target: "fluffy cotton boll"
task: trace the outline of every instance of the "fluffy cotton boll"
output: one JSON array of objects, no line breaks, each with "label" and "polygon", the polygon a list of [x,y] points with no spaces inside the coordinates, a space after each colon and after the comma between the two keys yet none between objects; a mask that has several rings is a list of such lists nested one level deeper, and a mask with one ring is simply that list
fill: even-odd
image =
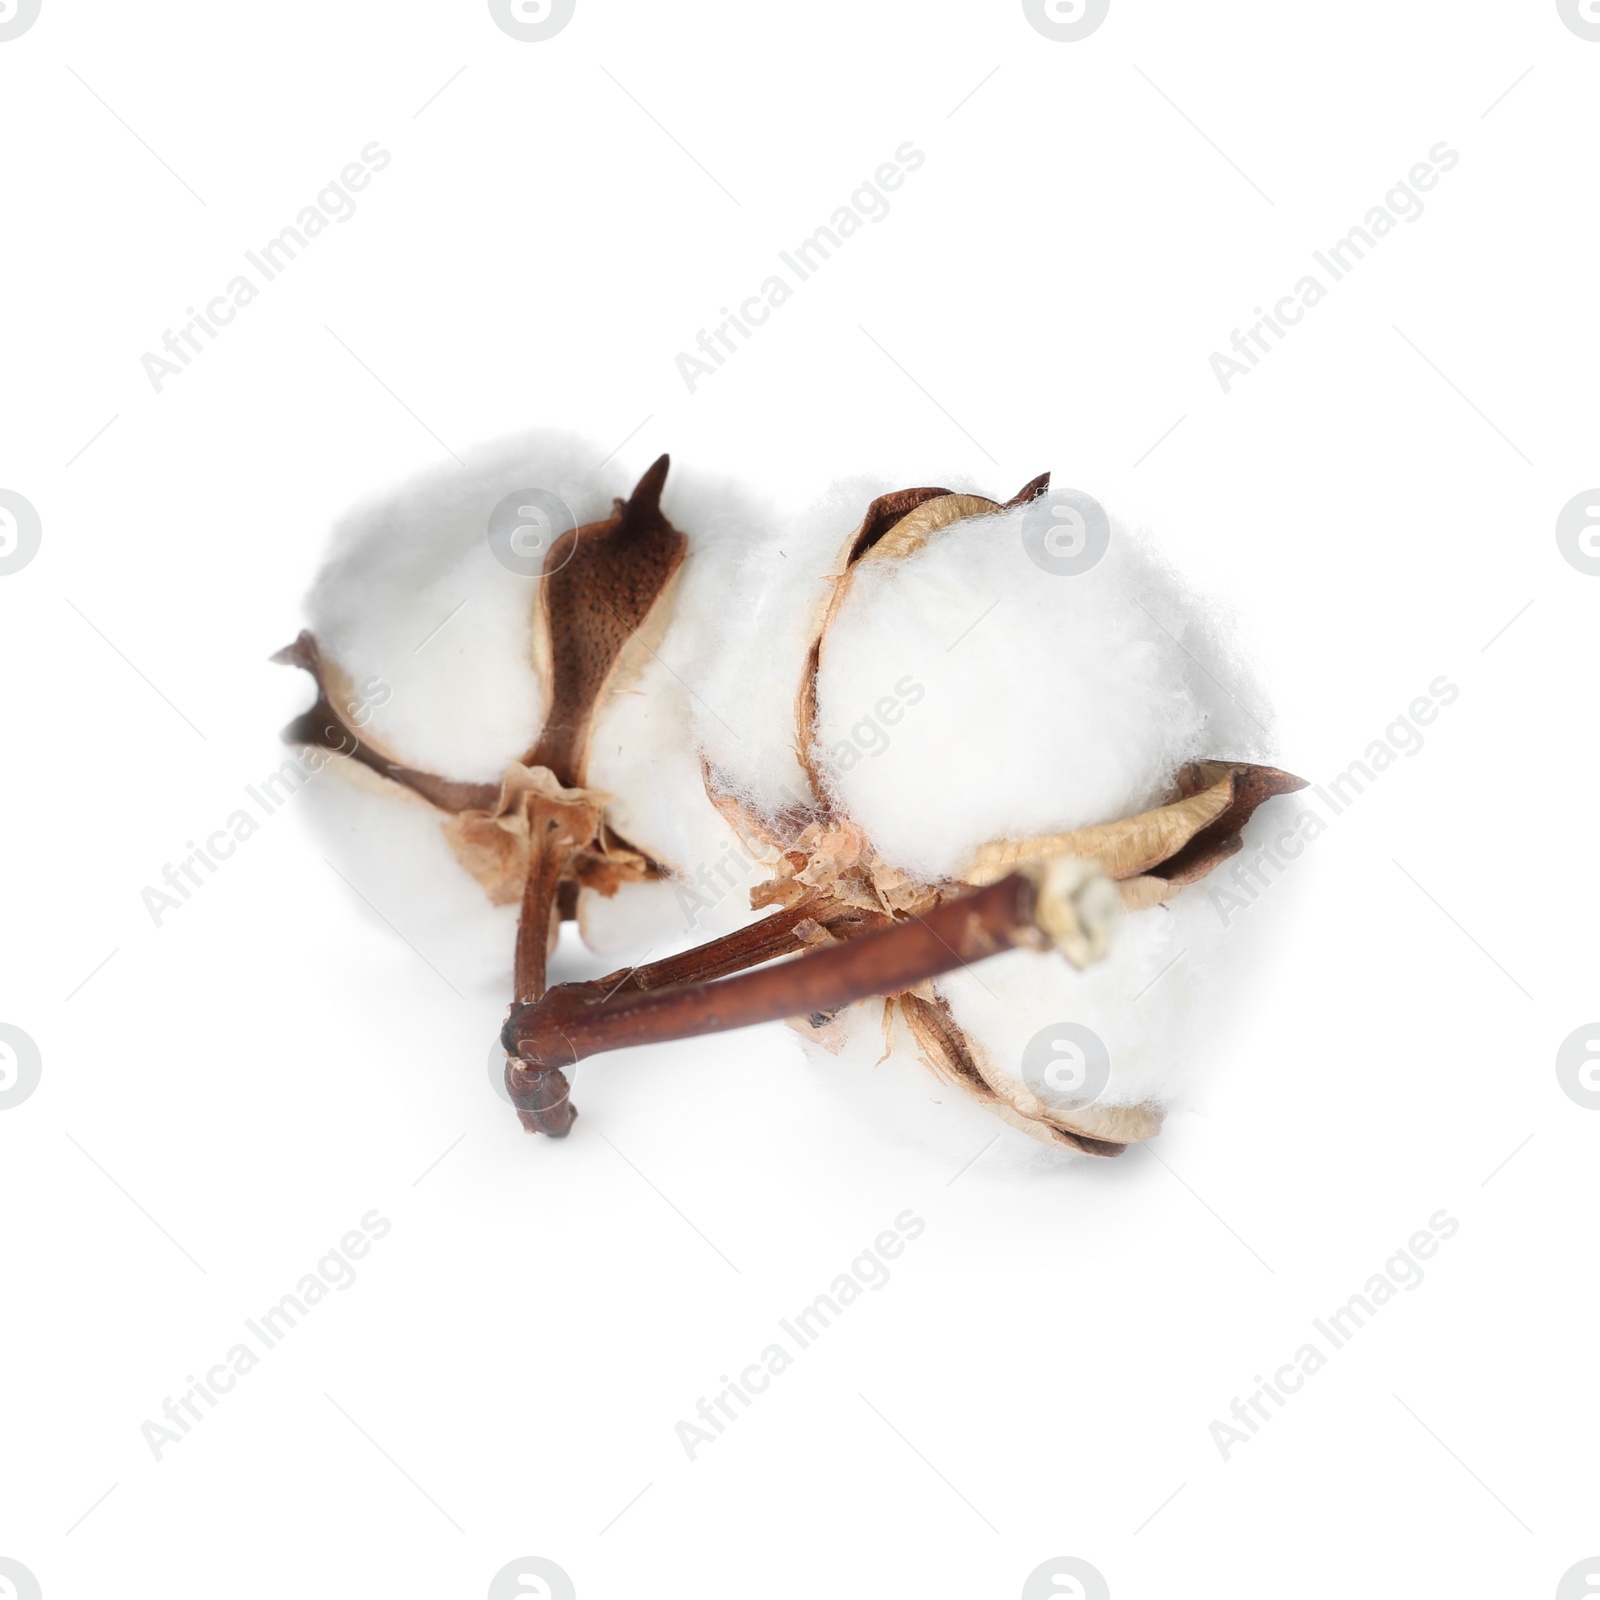
[{"label": "fluffy cotton boll", "polygon": [[[1219,1004],[1237,957],[1236,942],[1223,937],[1221,921],[1200,892],[1124,917],[1106,959],[1080,973],[1056,954],[1014,951],[934,979],[934,991],[947,1002],[989,1081],[1002,1086],[1023,1106],[1041,1092],[1049,1109],[1061,1111],[1077,1097],[1071,1081],[1048,1077],[1062,1050],[1062,1022],[1091,1030],[1104,1044],[1106,1073],[1084,1061],[1095,1108],[1157,1105],[1168,1111],[1189,1101],[1197,1072],[1219,1047]],[[954,1161],[964,1160],[995,1136],[996,1119],[980,1100],[938,1077],[919,1057],[918,1043],[897,1013],[886,1034],[882,1001],[870,1000],[844,1009],[825,1030],[794,1029],[819,1080],[847,1112]],[[1017,1130],[1005,1134],[992,1159],[1025,1166],[1057,1164],[1065,1152]]]},{"label": "fluffy cotton boll", "polygon": [[1126,565],[1130,589],[1155,624],[1182,652],[1184,688],[1204,710],[1207,753],[1224,752],[1233,759],[1265,760],[1271,752],[1275,714],[1248,652],[1241,640],[1236,618],[1221,597],[1203,591],[1171,567],[1144,529],[1112,519],[1112,536]]},{"label": "fluffy cotton boll", "polygon": [[810,786],[796,750],[796,698],[815,629],[846,539],[868,503],[890,486],[860,479],[843,482],[798,512],[778,520],[734,485],[689,473],[670,479],[662,510],[689,536],[689,552],[662,605],[669,625],[651,632],[629,675],[621,675],[601,711],[591,752],[590,782],[616,796],[608,814],[623,837],[675,871],[673,882],[627,886],[609,900],[587,891],[580,896],[580,921],[586,942],[609,959],[635,960],[707,941],[768,914],[750,910],[748,893],[769,874],[706,796],[701,758],[728,793],[767,817],[810,797]]},{"label": "fluffy cotton boll", "polygon": [[1005,1125],[977,1098],[931,1073],[918,1057],[916,1043],[897,1008],[893,1009],[886,1029],[884,1002],[875,998],[845,1008],[821,1034],[799,1025],[792,1029],[811,1072],[813,1084],[829,1109],[825,1120],[849,1119],[886,1141],[928,1152],[955,1174],[981,1153],[985,1169],[1037,1174],[1059,1170],[1073,1155],[1058,1145],[1048,1145],[1017,1128]]},{"label": "fluffy cotton boll", "polygon": [[832,591],[832,578],[842,569],[844,544],[872,500],[895,487],[886,482],[858,478],[842,481],[731,556],[725,564],[725,605],[720,632],[694,667],[694,736],[719,778],[758,813],[771,815],[810,797],[811,788],[797,749],[796,701],[816,628]]},{"label": "fluffy cotton boll", "polygon": [[[883,542],[847,570],[846,542],[885,485],[856,480],[777,520],[731,484],[676,470],[646,474],[631,510],[588,558],[548,589],[497,559],[489,539],[491,515],[536,487],[560,498],[579,524],[604,521],[635,479],[587,445],[543,435],[493,447],[350,518],[311,599],[335,699],[353,685],[356,727],[379,752],[446,779],[497,785],[538,742],[551,691],[542,604],[571,604],[582,621],[553,645],[576,675],[560,683],[603,686],[591,714],[552,730],[549,761],[589,793],[557,798],[548,776],[515,772],[501,805],[480,796],[458,824],[365,769],[336,759],[312,806],[358,892],[389,914],[397,904],[427,909],[395,920],[431,959],[463,978],[492,973],[498,983],[511,964],[530,817],[576,828],[559,902],[528,902],[539,915],[565,901],[577,883],[611,882],[612,896],[581,888],[579,932],[608,965],[649,963],[770,914],[750,909],[750,890],[776,877],[765,902],[795,901],[796,877],[808,898],[802,914],[850,934],[866,907],[916,911],[989,846],[1125,818],[1171,800],[1183,764],[1252,755],[1265,714],[1222,634],[1196,622],[1193,601],[1117,526],[1107,554],[1077,577],[1040,566],[1024,536],[1032,506],[988,511],[989,501],[909,493],[873,514]],[[1181,1087],[1220,924],[1183,900],[1128,914],[1106,961],[1084,974],[1056,956],[1019,951],[945,976],[891,1006],[849,1006],[825,1035],[844,1044],[831,1081],[862,1070],[869,1050],[874,1104],[898,1082],[908,1091],[917,1138],[956,1154],[992,1110],[1088,1149],[1145,1137]],[[1066,1022],[1104,1043],[1104,1080],[1093,1085],[1096,1118],[1028,1102],[1037,1036]],[[1118,838],[1176,827],[1171,814],[1214,817],[1238,772]],[[826,801],[780,855],[762,825]],[[627,611],[620,653],[606,676],[613,635],[598,601]],[[636,850],[666,875],[639,881]],[[918,1047],[935,1052],[943,1075],[917,1063]],[[631,569],[651,570],[649,587],[630,590]]]},{"label": "fluffy cotton boll", "polygon": [[[829,1108],[827,1119],[846,1118],[863,1124],[891,1142],[924,1149],[947,1163],[952,1171],[993,1139],[1000,1125],[979,1102],[961,1089],[938,1079],[917,1059],[915,1044],[896,1010],[886,1031],[884,1001],[872,998],[844,1008],[823,1031],[815,1031],[803,1023],[792,1026],[819,1095]],[[1018,1133],[1016,1141],[1046,1154],[1035,1142]]]},{"label": "fluffy cotton boll", "polygon": [[[939,525],[915,551],[860,562],[828,629],[819,665],[813,767],[839,812],[861,827],[885,862],[926,882],[960,877],[982,845],[1117,821],[1172,799],[1180,766],[1202,757],[1259,755],[1268,713],[1224,626],[1122,525],[1113,523],[1106,555],[1082,574],[1055,574],[1029,556],[1037,541],[1024,537],[1045,502]],[[1061,1023],[1089,1050],[1092,1111],[1076,1120],[1082,1130],[1110,1138],[1146,1137],[1158,1111],[1181,1098],[1204,1037],[1202,1014],[1221,989],[1225,962],[1221,921],[1200,894],[1126,915],[1103,962],[1079,973],[1054,954],[1016,952],[941,977],[933,985],[990,1081],[1025,1118],[1073,1122],[1073,1094],[1062,1090],[1056,1038]],[[865,1024],[853,1009],[838,1020],[854,1056]],[[908,1030],[897,1028],[894,1061],[914,1060],[919,1046]],[[947,1085],[929,1072],[921,1092],[945,1097]]]},{"label": "fluffy cotton boll", "polygon": [[318,837],[324,853],[352,889],[358,912],[391,937],[397,928],[449,981],[463,990],[480,981],[501,993],[509,981],[516,931],[516,906],[492,906],[479,884],[462,869],[440,826],[440,812],[356,764],[334,756],[296,797],[295,808]]},{"label": "fluffy cotton boll", "polygon": [[1229,963],[1221,922],[1199,890],[1121,918],[1105,958],[1080,972],[1051,952],[1013,951],[934,981],[980,1056],[985,1076],[1063,1107],[1078,1093],[1073,1078],[1051,1079],[1051,1066],[1064,1050],[1053,1030],[1062,1022],[1089,1029],[1104,1046],[1104,1062],[1082,1061],[1084,1098],[1100,1106],[1171,1105],[1181,1097],[1205,1046],[1205,1019]]},{"label": "fluffy cotton boll", "polygon": [[819,671],[816,765],[844,812],[864,828],[885,860],[926,880],[958,876],[979,846],[993,840],[1055,833],[1128,816],[1168,797],[1178,766],[1203,754],[1237,755],[1238,710],[1195,658],[1198,632],[1168,579],[1119,526],[1104,557],[1088,571],[1071,577],[1041,570],[1022,538],[1029,506],[944,526],[911,557],[861,563],[827,638]]},{"label": "fluffy cotton boll", "polygon": [[[502,442],[406,486],[344,519],[307,607],[324,655],[357,690],[360,732],[393,757],[446,778],[493,783],[535,744],[548,707],[535,622],[540,579],[509,570],[489,548],[489,516],[518,490],[541,489],[564,502],[579,525],[609,517],[614,497],[626,496],[638,475],[617,464],[604,465],[595,446],[562,435],[539,432]],[[596,713],[589,750],[587,785],[612,795],[607,821],[622,838],[676,874],[672,884],[628,884],[610,899],[586,890],[580,897],[580,924],[600,954],[643,956],[707,938],[749,919],[750,865],[736,892],[726,886],[725,860],[737,840],[707,796],[690,726],[689,666],[711,652],[727,618],[725,568],[761,537],[762,515],[743,492],[717,478],[673,469],[661,510],[688,539],[686,558],[641,631],[626,646]],[[339,812],[401,808],[415,826],[414,799],[337,760],[333,779],[357,784]],[[454,873],[482,903],[484,932],[503,938],[506,918],[451,860]],[[374,813],[370,835],[385,838],[393,823]],[[688,889],[708,867],[719,872],[709,888]],[[348,843],[349,831],[336,826],[331,843]]]},{"label": "fluffy cotton boll", "polygon": [[696,733],[697,719],[723,720],[734,740],[747,713],[742,695],[734,694],[726,711],[706,699],[702,689],[706,664],[739,626],[736,577],[752,550],[770,539],[770,517],[743,489],[720,478],[673,469],[660,508],[687,541],[684,558],[641,631],[626,646],[596,713],[587,769],[588,784],[614,795],[607,817],[629,842],[659,862],[693,873],[722,852],[733,835],[707,796]]},{"label": "fluffy cotton boll", "polygon": [[586,943],[609,958],[643,959],[645,949],[660,954],[706,941],[754,919],[748,891],[766,877],[708,795],[697,730],[708,724],[721,729],[733,744],[759,737],[764,710],[747,686],[710,682],[708,668],[728,639],[746,626],[741,602],[750,574],[763,569],[757,552],[770,549],[774,538],[769,514],[740,487],[711,476],[674,470],[661,501],[663,513],[688,538],[686,556],[644,630],[629,644],[595,719],[587,773],[590,786],[612,794],[607,820],[623,838],[674,874],[670,882],[627,885],[609,899],[588,890],[579,895],[580,922]]},{"label": "fluffy cotton boll", "polygon": [[611,698],[605,709],[590,759],[589,782],[614,796],[606,815],[619,834],[672,874],[670,880],[625,884],[610,898],[588,889],[579,894],[579,920],[585,942],[604,958],[635,963],[711,939],[753,919],[748,891],[767,876],[708,797],[700,760],[689,735],[690,697],[666,663],[653,660],[633,687]]},{"label": "fluffy cotton boll", "polygon": [[579,891],[577,927],[584,946],[611,967],[638,966],[699,941],[690,918],[682,905],[681,886],[667,879],[626,885],[609,897],[591,890]]},{"label": "fluffy cotton boll", "polygon": [[[562,434],[541,431],[474,451],[463,464],[435,470],[347,516],[335,530],[331,553],[308,599],[309,622],[326,659],[336,664],[366,702],[362,731],[393,756],[417,768],[457,780],[494,782],[533,745],[544,718],[548,694],[536,665],[533,617],[539,579],[507,569],[489,547],[490,514],[514,491],[537,488],[560,497],[580,525],[609,515],[613,499],[631,486],[620,464],[603,464],[599,448]],[[386,698],[364,693],[372,680],[388,688]]]}]

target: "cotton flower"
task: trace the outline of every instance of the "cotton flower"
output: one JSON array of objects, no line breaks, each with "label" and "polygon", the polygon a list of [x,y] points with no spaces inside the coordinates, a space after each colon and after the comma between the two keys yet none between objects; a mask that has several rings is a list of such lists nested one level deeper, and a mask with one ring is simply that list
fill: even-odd
[{"label": "cotton flower", "polygon": [[[348,832],[375,845],[429,814],[447,848],[424,852],[416,893],[438,891],[463,926],[462,869],[480,885],[485,906],[519,907],[507,1082],[528,1126],[564,1134],[574,1117],[560,1068],[591,1051],[786,1015],[827,1049],[874,1031],[1003,1118],[1046,1142],[1104,1155],[1155,1133],[1183,1057],[1182,1003],[1216,936],[1182,907],[1181,890],[1232,851],[1255,806],[1299,781],[1238,759],[1263,712],[1168,577],[1093,501],[1035,480],[1004,504],[966,491],[841,484],[796,517],[778,519],[735,485],[669,477],[665,457],[632,486],[579,442],[541,437],[508,445],[406,490],[346,523],[309,604],[314,628],[283,656],[316,674],[322,694],[289,736],[338,750],[372,815]],[[562,915],[602,954],[674,949],[593,985],[545,986],[545,955]],[[390,691],[358,731],[339,708],[351,685],[378,682]]]}]

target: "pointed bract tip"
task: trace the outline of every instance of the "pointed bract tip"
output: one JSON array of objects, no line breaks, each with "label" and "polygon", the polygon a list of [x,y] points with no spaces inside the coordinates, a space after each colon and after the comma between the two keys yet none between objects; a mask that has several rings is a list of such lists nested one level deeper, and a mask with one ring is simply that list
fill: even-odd
[{"label": "pointed bract tip", "polygon": [[1046,471],[1027,482],[1006,504],[1007,508],[1025,504],[1043,495],[1049,488],[1051,477],[1050,471]]},{"label": "pointed bract tip", "polygon": [[308,630],[302,630],[294,641],[281,649],[268,658],[271,663],[301,667],[309,669],[317,657],[317,648],[314,637]]},{"label": "pointed bract tip", "polygon": [[1262,784],[1273,796],[1301,791],[1310,786],[1310,781],[1281,769],[1269,768],[1257,768]]},{"label": "pointed bract tip", "polygon": [[629,497],[627,504],[630,511],[653,511],[658,509],[660,496],[665,484],[670,466],[670,456],[664,452],[641,476]]}]

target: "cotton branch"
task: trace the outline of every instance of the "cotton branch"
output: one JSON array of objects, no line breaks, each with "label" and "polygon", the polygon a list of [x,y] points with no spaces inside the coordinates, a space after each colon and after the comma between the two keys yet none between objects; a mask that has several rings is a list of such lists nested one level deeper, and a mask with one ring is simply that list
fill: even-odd
[{"label": "cotton branch", "polygon": [[[559,1073],[588,1056],[619,1048],[700,1036],[793,1017],[833,1011],[858,1000],[902,992],[915,984],[1013,948],[1056,949],[1079,968],[1105,954],[1111,922],[1120,908],[1115,887],[1091,864],[1062,857],[1042,866],[1021,870],[984,889],[945,901],[930,911],[773,965],[710,981],[683,981],[650,988],[652,969],[631,969],[599,980],[555,986],[536,1001],[512,1006],[501,1040],[510,1057],[507,1085],[520,1111],[547,1115],[552,1099],[564,1104],[565,1084]],[[797,919],[792,908],[739,935],[760,949],[770,926],[779,949]],[[672,962],[681,971],[699,953],[714,967],[729,941],[724,939]]]}]

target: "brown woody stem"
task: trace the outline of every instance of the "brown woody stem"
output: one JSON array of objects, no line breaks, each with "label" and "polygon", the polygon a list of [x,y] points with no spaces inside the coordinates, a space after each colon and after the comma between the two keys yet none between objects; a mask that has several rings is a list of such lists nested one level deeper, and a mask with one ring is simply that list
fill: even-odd
[{"label": "brown woody stem", "polygon": [[[514,992],[516,1004],[534,1004],[546,993],[548,953],[556,920],[560,887],[570,865],[572,852],[560,811],[534,807],[530,815],[530,861],[519,918],[514,965]],[[569,1084],[560,1072],[529,1074],[512,1059],[506,1063],[506,1086],[526,1130],[563,1138],[570,1130],[577,1113],[571,1101]]]},{"label": "brown woody stem", "polygon": [[535,1001],[545,992],[547,965],[558,891],[566,863],[548,835],[542,840],[535,832],[530,841],[530,863],[520,910],[514,961],[514,997],[517,1002],[528,1003]]},{"label": "brown woody stem", "polygon": [[[782,963],[721,980],[645,988],[624,979],[559,985],[531,1004],[514,1004],[501,1036],[508,1054],[519,1058],[530,1076],[551,1075],[589,1056],[609,1050],[716,1033],[795,1016],[834,1011],[857,1000],[900,992],[919,982],[1019,945],[1037,947],[1045,940],[1035,919],[1039,896],[1033,878],[1019,872],[977,892],[945,902],[924,914]],[[776,941],[784,921],[803,908],[797,906],[756,926]]]},{"label": "brown woody stem", "polygon": [[837,905],[824,895],[814,894],[754,924],[671,957],[596,980],[599,987],[609,993],[618,990],[657,990],[677,986],[706,983],[811,947],[809,942],[795,930],[811,920],[846,937],[870,927],[888,924],[888,917]]}]

